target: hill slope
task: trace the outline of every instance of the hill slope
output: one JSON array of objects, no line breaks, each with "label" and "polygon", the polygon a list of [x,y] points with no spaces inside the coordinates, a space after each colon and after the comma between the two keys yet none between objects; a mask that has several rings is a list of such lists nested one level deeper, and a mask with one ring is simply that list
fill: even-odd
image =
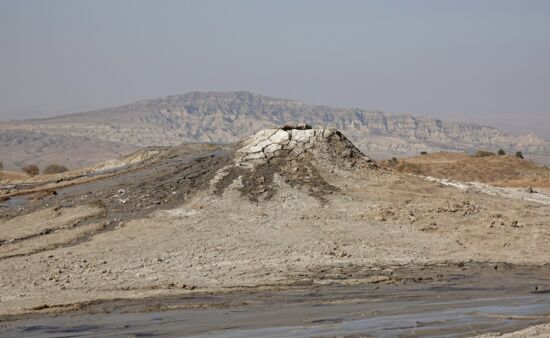
[{"label": "hill slope", "polygon": [[360,109],[345,109],[305,104],[297,101],[252,94],[247,92],[207,93],[192,92],[186,94],[141,101],[123,106],[53,118],[0,124],[0,133],[6,133],[6,129],[13,129],[77,136],[135,146],[164,145],[176,145],[185,142],[232,142],[246,136],[251,132],[288,123],[308,123],[314,126],[333,127],[338,128],[362,150],[377,158],[393,156],[409,156],[422,151],[470,151],[481,148],[492,150],[502,148],[509,151],[520,150],[530,158],[550,164],[550,143],[533,135],[517,137],[506,134],[494,128],[472,124],[443,121],[431,118],[402,115],[391,115],[380,112],[370,112]]},{"label": "hill slope", "polygon": [[139,148],[130,144],[119,143],[97,138],[87,136],[71,135],[65,135],[62,133],[50,133],[37,130],[19,129],[0,129],[0,160],[4,162],[5,168],[10,169],[17,170],[25,164],[35,163],[43,167],[49,164],[59,163],[63,164],[72,169],[91,165],[103,161],[118,157],[124,154],[137,150]]},{"label": "hill slope", "polygon": [[470,182],[475,181],[499,186],[520,187],[541,187],[546,188],[550,187],[550,169],[536,164],[530,161],[513,156],[501,156],[495,155],[482,157],[472,156],[461,153],[433,153],[435,154],[421,155],[410,158],[400,159],[395,164],[390,161],[384,161],[383,166],[392,167],[399,171],[445,179],[451,179],[461,181]]}]

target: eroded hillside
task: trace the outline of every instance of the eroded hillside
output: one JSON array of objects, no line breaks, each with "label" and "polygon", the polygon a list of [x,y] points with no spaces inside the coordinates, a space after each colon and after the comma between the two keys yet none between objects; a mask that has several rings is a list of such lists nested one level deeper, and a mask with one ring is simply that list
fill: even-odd
[{"label": "eroded hillside", "polygon": [[[527,156],[542,163],[550,163],[550,143],[532,134],[518,137],[506,134],[494,128],[472,124],[442,121],[437,119],[404,115],[394,115],[357,109],[348,109],[306,104],[296,101],[253,94],[245,92],[205,93],[195,92],[150,100],[146,100],[123,106],[53,118],[0,124],[0,138],[4,145],[0,145],[0,158],[6,157],[5,163],[9,166],[15,166],[30,160],[40,161],[52,159],[47,154],[62,155],[64,146],[72,153],[64,158],[68,165],[91,164],[86,157],[70,150],[75,143],[90,146],[97,144],[95,152],[85,148],[80,154],[94,154],[97,159],[127,150],[122,145],[132,148],[138,146],[178,145],[185,142],[234,142],[260,129],[271,128],[287,123],[299,123],[306,122],[314,126],[338,128],[363,151],[378,159],[409,156],[425,151],[453,150],[470,151],[478,149],[521,151]],[[26,133],[46,133],[50,135],[62,135],[62,140],[57,136],[55,142],[34,144],[29,142],[32,137]],[[26,144],[27,156],[19,156],[7,146],[14,143]],[[77,137],[86,137],[88,141],[84,142]]]}]

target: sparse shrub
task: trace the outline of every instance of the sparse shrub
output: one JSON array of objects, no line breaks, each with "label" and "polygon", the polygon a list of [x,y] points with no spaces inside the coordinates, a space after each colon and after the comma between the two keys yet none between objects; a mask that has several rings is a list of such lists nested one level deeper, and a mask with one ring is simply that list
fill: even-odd
[{"label": "sparse shrub", "polygon": [[0,161],[0,170],[1,172],[4,168],[3,163],[4,162]]},{"label": "sparse shrub", "polygon": [[282,126],[281,129],[286,131],[294,129],[299,130],[305,130],[312,129],[312,126],[308,124],[300,124],[294,125],[286,124]]},{"label": "sparse shrub", "polygon": [[388,160],[388,164],[393,167],[395,167],[398,163],[398,159],[396,157],[392,157],[392,158]]},{"label": "sparse shrub", "polygon": [[498,155],[503,156],[506,154],[504,150],[503,149],[499,149],[498,151]]},{"label": "sparse shrub", "polygon": [[517,151],[515,154],[515,156],[519,158],[524,159],[523,155],[521,151]]},{"label": "sparse shrub", "polygon": [[68,167],[67,169],[65,166],[57,164],[50,164],[44,169],[43,170],[43,174],[53,174],[62,173],[68,171]]},{"label": "sparse shrub", "polygon": [[38,175],[40,171],[38,166],[33,164],[29,165],[27,165],[21,168],[22,171],[32,177]]},{"label": "sparse shrub", "polygon": [[397,171],[410,173],[417,174],[422,174],[422,168],[419,164],[413,163],[403,162],[399,162],[399,163],[396,167]]},{"label": "sparse shrub", "polygon": [[481,150],[480,150],[475,153],[474,157],[484,157],[495,156],[496,154],[492,152]]},{"label": "sparse shrub", "polygon": [[428,155],[428,152],[424,151],[420,152],[420,155]]}]

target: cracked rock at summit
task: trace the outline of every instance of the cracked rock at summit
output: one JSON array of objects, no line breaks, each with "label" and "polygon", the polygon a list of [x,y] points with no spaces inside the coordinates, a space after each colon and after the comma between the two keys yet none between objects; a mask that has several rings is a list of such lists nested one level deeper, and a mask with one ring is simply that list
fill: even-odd
[{"label": "cracked rock at summit", "polygon": [[213,182],[216,193],[221,194],[235,181],[239,182],[239,190],[253,201],[271,198],[277,190],[279,185],[277,177],[288,185],[305,189],[310,194],[324,203],[327,195],[339,190],[324,179],[322,172],[333,172],[337,170],[347,171],[362,168],[376,168],[377,164],[357,148],[341,133],[335,129],[264,129],[239,143],[231,164],[221,169]]}]

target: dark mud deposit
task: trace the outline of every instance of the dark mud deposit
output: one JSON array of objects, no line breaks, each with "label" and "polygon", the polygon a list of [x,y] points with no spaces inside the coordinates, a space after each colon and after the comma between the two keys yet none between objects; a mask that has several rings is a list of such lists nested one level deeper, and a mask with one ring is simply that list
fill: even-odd
[{"label": "dark mud deposit", "polygon": [[117,218],[121,220],[130,219],[141,217],[155,210],[172,207],[181,204],[192,194],[205,186],[210,180],[219,168],[226,164],[229,158],[229,148],[221,146],[211,146],[212,149],[190,154],[183,148],[176,147],[166,153],[156,162],[135,168],[130,166],[113,176],[93,181],[69,186],[54,190],[50,188],[54,193],[34,198],[38,193],[12,198],[18,200],[24,197],[31,197],[24,203],[5,203],[4,210],[0,209],[0,217],[7,218],[24,214],[49,206],[68,207],[90,203],[101,204],[106,208],[106,219],[112,219]]},{"label": "dark mud deposit", "polygon": [[[111,176],[82,183],[77,183],[57,188],[46,188],[26,194],[10,197],[0,203],[0,221],[37,211],[48,207],[65,208],[88,204],[102,207],[105,211],[101,216],[79,220],[74,226],[80,226],[94,222],[102,222],[105,230],[111,229],[126,221],[143,217],[156,210],[173,208],[183,203],[196,192],[205,188],[216,172],[230,160],[231,146],[215,145],[204,145],[204,150],[190,153],[186,146],[175,147],[166,150],[164,154],[152,163],[146,161],[137,165],[130,165],[109,173]],[[83,177],[80,175],[66,180],[73,180]],[[27,187],[40,189],[41,183],[35,187],[31,186]],[[78,241],[86,240],[91,237],[87,236]],[[90,173],[91,178],[97,173]]]},{"label": "dark mud deposit", "polygon": [[310,163],[313,159],[308,157],[300,159],[300,165],[293,164],[289,164],[287,158],[274,158],[265,164],[259,165],[252,172],[248,169],[236,167],[232,167],[230,172],[216,185],[216,194],[222,194],[226,188],[239,178],[242,178],[242,185],[239,189],[241,193],[252,201],[257,202],[261,199],[268,200],[274,196],[276,192],[274,181],[275,175],[279,175],[286,183],[293,187],[307,189],[308,193],[322,202],[326,202],[325,196],[334,193],[339,190],[334,186],[326,182],[315,167]]},{"label": "dark mud deposit", "polygon": [[[14,317],[4,317],[0,325],[0,337],[85,337],[89,336],[132,337],[156,336],[171,337],[191,336],[197,337],[283,337],[339,336],[408,337],[461,337],[493,331],[510,331],[550,321],[550,279],[549,266],[537,267],[470,263],[463,266],[446,266],[402,267],[394,271],[401,283],[348,286],[331,285],[316,287],[298,287],[276,290],[256,290],[219,294],[203,294],[82,304],[79,310],[62,314],[37,314]],[[418,280],[418,275],[439,274],[440,281]]]}]

